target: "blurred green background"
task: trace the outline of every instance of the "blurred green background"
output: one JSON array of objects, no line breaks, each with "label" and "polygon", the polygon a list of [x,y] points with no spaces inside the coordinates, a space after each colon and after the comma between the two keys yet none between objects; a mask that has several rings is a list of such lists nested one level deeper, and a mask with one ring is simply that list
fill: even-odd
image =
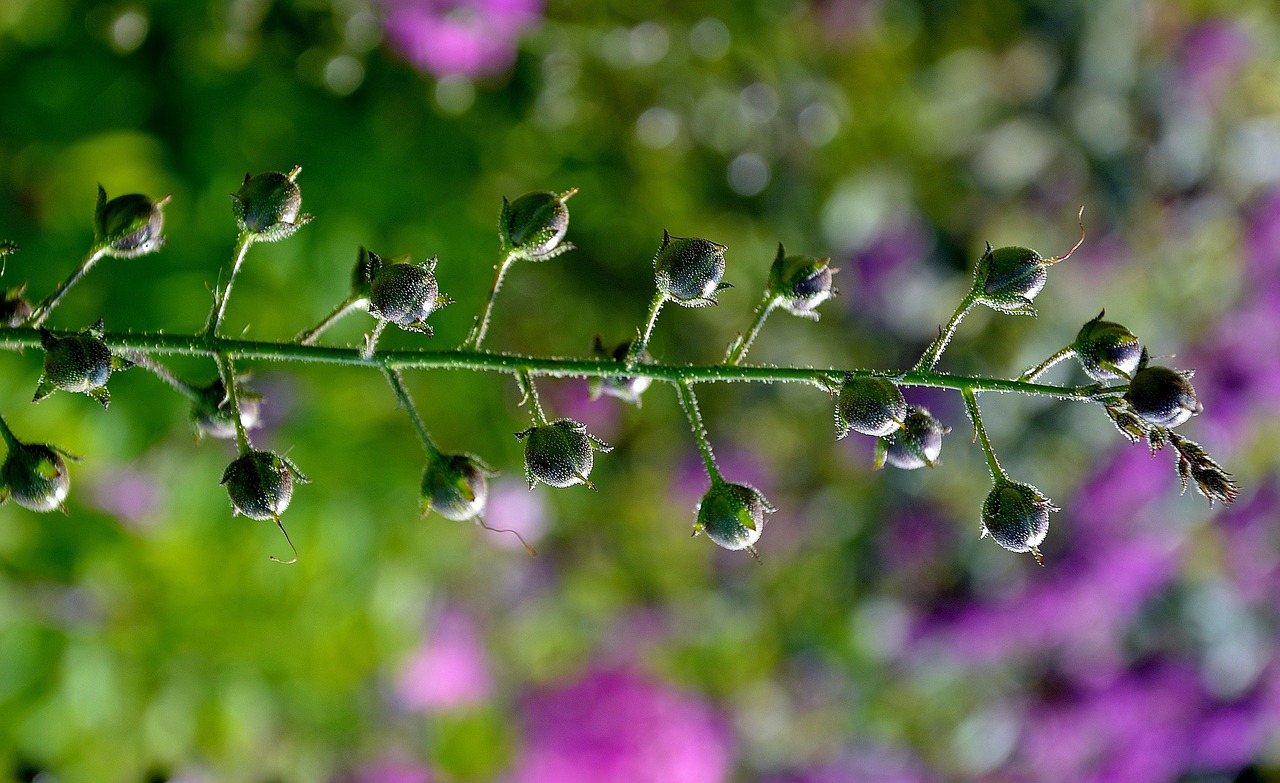
[{"label": "blurred green background", "polygon": [[[1082,204],[1089,238],[1073,259],[1053,269],[1035,320],[974,312],[943,361],[944,370],[1012,376],[1063,346],[1102,308],[1177,366],[1195,367],[1206,414],[1184,428],[1235,472],[1247,492],[1228,516],[1177,490],[1170,456],[1126,445],[1096,408],[993,396],[983,405],[1005,467],[1058,502],[1043,569],[976,536],[987,471],[955,394],[909,393],[954,428],[936,471],[872,473],[869,438],[832,442],[831,401],[811,388],[729,385],[700,388],[705,418],[727,479],[753,482],[776,504],[756,562],[688,536],[705,478],[672,390],[655,386],[640,409],[586,398],[584,381],[542,382],[548,413],[576,417],[617,448],[596,461],[598,491],[524,489],[516,433],[529,425],[509,378],[458,372],[408,373],[421,413],[442,449],[475,453],[499,470],[487,519],[537,538],[534,560],[503,536],[417,513],[422,452],[381,376],[365,370],[261,364],[251,368],[269,420],[255,442],[288,454],[315,483],[298,489],[285,521],[303,556],[291,569],[267,561],[285,546],[272,526],[232,517],[218,480],[234,449],[220,440],[194,445],[185,401],[140,369],[113,377],[111,410],[66,393],[31,406],[41,354],[0,352],[0,410],[20,437],[78,453],[68,517],[0,508],[0,779],[55,781],[548,781],[1267,780],[1280,778],[1275,446],[1280,392],[1280,13],[1271,2],[912,0],[590,3],[481,0],[122,2],[0,0],[0,234],[20,245],[3,278],[43,298],[88,248],[96,182],[109,193],[171,194],[162,253],[100,265],[54,314],[53,327],[188,332],[202,325],[236,233],[228,199],[246,173],[302,166],[303,208],[317,219],[287,241],[252,248],[223,330],[265,340],[290,339],[344,298],[356,249],[439,260],[437,279],[456,303],[433,316],[434,338],[387,332],[384,347],[455,346],[467,334],[491,278],[501,197],[573,187],[570,255],[514,268],[498,300],[488,347],[539,355],[586,356],[595,332],[614,343],[633,334],[653,293],[651,258],[665,230],[728,244],[728,290],[717,309],[665,311],[650,350],[664,362],[715,363],[749,319],[776,248],[834,258],[841,296],[823,306],[819,324],[775,313],[750,356],[757,363],[886,368],[910,365],[963,294],[984,241],[1064,252]],[[665,705],[636,715],[588,693],[606,672],[623,672]],[[372,321],[357,313],[325,339],[353,345]],[[195,382],[213,379],[211,362],[171,362]],[[683,708],[713,724],[683,731]],[[1051,379],[1078,382],[1085,376],[1064,364]],[[677,770],[675,746],[700,759]]]}]

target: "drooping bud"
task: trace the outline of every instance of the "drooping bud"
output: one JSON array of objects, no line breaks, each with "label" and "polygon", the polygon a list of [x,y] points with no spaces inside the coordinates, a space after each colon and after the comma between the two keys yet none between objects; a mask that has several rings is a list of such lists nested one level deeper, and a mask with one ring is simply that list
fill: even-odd
[{"label": "drooping bud", "polygon": [[405,262],[385,263],[373,253],[369,253],[368,267],[372,274],[368,310],[375,318],[395,324],[404,330],[417,332],[431,336],[432,330],[425,319],[436,310],[451,303],[452,299],[439,293],[438,285],[433,273],[437,262],[435,256],[420,263]]},{"label": "drooping bud", "polygon": [[544,425],[535,426],[516,434],[516,438],[524,443],[525,474],[531,491],[538,481],[553,487],[566,487],[582,483],[595,490],[589,478],[594,463],[594,449],[608,453],[613,448],[588,433],[585,425],[572,419],[560,419]]},{"label": "drooping bud", "polygon": [[294,481],[310,483],[290,460],[272,452],[262,451],[251,451],[239,457],[229,464],[219,482],[226,487],[234,512],[256,520],[277,520],[287,509],[291,501]]},{"label": "drooping bud", "polygon": [[27,444],[10,441],[8,454],[0,469],[0,505],[9,498],[28,510],[42,513],[57,510],[65,511],[64,502],[69,492],[70,480],[65,458],[77,461],[77,459],[55,447],[42,444]]},{"label": "drooping bud", "polygon": [[133,363],[119,356],[113,355],[103,340],[104,326],[101,318],[97,323],[73,335],[58,337],[41,327],[41,342],[45,352],[44,369],[32,402],[40,402],[58,389],[75,393],[83,393],[100,402],[104,408],[109,405],[110,397],[106,384],[112,372],[132,367]]},{"label": "drooping bud", "polygon": [[726,264],[725,259],[726,246],[705,239],[674,237],[664,230],[664,239],[654,259],[657,289],[672,301],[687,307],[701,307],[716,304],[716,294],[731,285],[722,282]]},{"label": "drooping bud", "polygon": [[1141,344],[1136,336],[1121,324],[1102,320],[1105,310],[1084,325],[1078,334],[1072,347],[1085,372],[1094,380],[1100,383],[1108,381],[1130,378],[1139,366],[1142,350]]},{"label": "drooping bud", "polygon": [[764,515],[776,510],[759,491],[750,485],[732,483],[714,479],[710,488],[700,501],[696,510],[697,519],[693,529],[695,536],[703,532],[716,544],[728,550],[750,550],[759,539],[766,521]]},{"label": "drooping bud", "polygon": [[835,419],[838,439],[844,438],[850,430],[874,437],[887,436],[903,428],[908,414],[908,406],[899,387],[887,378],[846,376],[841,386],[835,410]]},{"label": "drooping bud", "polygon": [[25,282],[16,287],[0,291],[0,326],[17,327],[25,323],[32,316],[33,308],[23,295],[27,286]]},{"label": "drooping bud", "polygon": [[1059,510],[1038,489],[1030,485],[999,478],[984,501],[982,509],[981,537],[990,536],[1005,549],[1018,553],[1031,552],[1036,559],[1043,564],[1038,546],[1046,537],[1049,526],[1049,513]]},{"label": "drooping bud", "polygon": [[487,499],[489,477],[496,474],[477,458],[466,454],[453,454],[431,459],[425,469],[421,481],[422,515],[435,511],[449,520],[462,521],[474,519],[483,513]]},{"label": "drooping bud", "polygon": [[570,216],[565,202],[578,191],[574,188],[564,192],[535,191],[522,195],[511,203],[504,198],[499,224],[499,238],[504,251],[525,260],[540,261],[551,259],[574,248],[572,244],[563,242],[568,226]]},{"label": "drooping bud", "polygon": [[118,258],[132,258],[154,252],[164,246],[165,240],[162,234],[164,218],[162,208],[172,198],[167,195],[156,201],[142,194],[128,194],[108,200],[104,188],[99,184],[94,220],[95,243],[106,250],[108,255]]},{"label": "drooping bud", "polygon": [[[641,395],[651,386],[651,379],[646,377],[611,378],[593,378],[589,384],[591,400],[598,399],[602,394],[620,399],[637,407],[641,407]],[[611,349],[604,346],[601,336],[597,334],[593,339],[593,354],[600,359],[625,363],[629,355],[633,340],[626,340]],[[637,363],[653,362],[653,357],[646,351],[642,351]]]},{"label": "drooping bud", "polygon": [[1124,396],[1132,410],[1148,422],[1160,427],[1173,428],[1183,423],[1193,416],[1202,412],[1203,408],[1189,379],[1192,373],[1176,371],[1163,366],[1147,365],[1142,361],[1142,365],[1132,377],[1128,390]]},{"label": "drooping bud", "polygon": [[295,181],[302,167],[296,167],[287,173],[268,172],[255,175],[247,174],[241,188],[232,196],[234,213],[241,232],[253,236],[255,241],[275,241],[289,237],[299,228],[312,220],[313,216],[306,214],[300,214],[301,200],[300,190]]},{"label": "drooping bud", "polygon": [[[207,436],[219,439],[231,439],[236,437],[236,428],[225,384],[221,378],[217,378],[209,384],[197,390],[199,397],[192,404],[190,416],[198,437]],[[247,432],[259,426],[262,396],[247,388],[242,382],[237,387],[241,424]]]},{"label": "drooping bud", "polygon": [[1047,282],[1047,267],[1069,258],[1084,240],[1084,229],[1082,221],[1083,208],[1081,208],[1080,237],[1076,244],[1064,255],[1046,259],[1033,249],[1017,246],[1009,246],[993,249],[989,243],[975,270],[975,289],[977,301],[1001,312],[1016,315],[1037,315],[1032,302]]},{"label": "drooping bud", "polygon": [[800,255],[787,255],[780,242],[777,255],[770,269],[768,289],[777,299],[780,307],[798,316],[819,320],[816,307],[839,293],[832,285],[832,276],[839,270],[830,266],[830,258],[822,258]]},{"label": "drooping bud", "polygon": [[934,465],[940,453],[943,436],[952,429],[933,417],[926,408],[918,406],[909,406],[902,428],[890,435],[881,437],[878,441],[875,468],[879,469],[885,464],[908,470]]}]

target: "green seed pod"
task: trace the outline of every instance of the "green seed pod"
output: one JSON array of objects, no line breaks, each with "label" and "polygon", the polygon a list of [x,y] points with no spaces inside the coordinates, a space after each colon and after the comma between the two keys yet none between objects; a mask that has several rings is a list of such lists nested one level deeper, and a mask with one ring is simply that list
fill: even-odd
[{"label": "green seed pod", "polygon": [[437,259],[433,257],[419,264],[404,262],[380,265],[373,277],[371,285],[368,310],[375,318],[395,324],[403,329],[431,335],[433,329],[424,322],[432,312],[452,302],[449,297],[440,295],[437,282],[433,273]]},{"label": "green seed pod", "polygon": [[117,258],[132,258],[154,252],[164,246],[165,240],[162,234],[164,218],[162,208],[171,199],[168,195],[156,201],[142,194],[128,194],[108,200],[104,189],[99,185],[94,221],[96,243],[106,249],[107,254]]},{"label": "green seed pod", "polygon": [[69,492],[70,481],[65,457],[76,460],[60,450],[44,444],[30,444],[11,442],[8,455],[0,468],[0,504],[10,498],[23,507],[36,512],[65,511],[64,502]]},{"label": "green seed pod", "polygon": [[727,247],[704,239],[674,237],[664,230],[664,239],[654,259],[657,290],[673,301],[687,307],[701,307],[716,304],[716,293],[731,286],[722,282],[726,264],[724,258]]},{"label": "green seed pod", "polygon": [[908,412],[908,406],[900,389],[890,379],[879,377],[860,377],[846,376],[841,386],[835,410],[835,419],[838,439],[844,438],[850,430],[874,437],[887,436],[903,428]]},{"label": "green seed pod", "polygon": [[916,406],[909,406],[902,428],[890,435],[881,437],[877,445],[876,469],[882,467],[885,463],[901,469],[910,470],[927,466],[933,467],[940,453],[943,436],[952,430],[933,417],[926,408]]},{"label": "green seed pod", "polygon": [[[236,437],[236,429],[225,385],[220,377],[205,386],[197,390],[199,397],[192,403],[190,417],[199,437],[207,436],[219,439],[231,439]],[[241,424],[247,432],[259,426],[262,397],[240,383],[237,387]]]},{"label": "green seed pod", "polygon": [[33,402],[41,401],[58,389],[75,393],[83,393],[99,401],[105,409],[111,399],[106,384],[112,372],[129,368],[133,363],[111,353],[103,340],[104,328],[101,318],[96,324],[73,335],[58,337],[42,327],[40,331],[42,345],[45,351],[44,372],[40,378]]},{"label": "green seed pod", "polygon": [[228,465],[220,482],[226,488],[235,512],[255,520],[278,520],[290,504],[295,480],[305,484],[310,482],[288,459],[271,452],[261,451],[252,451],[239,457]]},{"label": "green seed pod", "polygon": [[[636,406],[641,407],[641,395],[650,387],[652,379],[645,377],[634,377],[630,378],[593,378],[590,383],[590,395],[592,400],[598,399],[602,394],[614,397]],[[593,354],[601,359],[624,363],[628,357],[633,341],[627,340],[610,349],[603,345],[601,336],[597,334],[593,340]],[[638,363],[652,362],[654,358],[645,350],[638,359]]]},{"label": "green seed pod", "polygon": [[1081,220],[1081,235],[1076,244],[1064,255],[1046,259],[1033,249],[1017,246],[1009,246],[993,249],[989,243],[975,271],[975,289],[978,301],[1000,312],[1017,315],[1036,315],[1032,302],[1043,288],[1047,280],[1047,267],[1069,258],[1084,240],[1084,228]]},{"label": "green seed pod", "polygon": [[300,214],[301,202],[300,190],[295,181],[302,168],[296,167],[287,173],[269,172],[255,175],[247,174],[241,187],[233,196],[233,209],[240,231],[253,236],[255,241],[275,241],[286,238],[312,219],[311,215]]},{"label": "green seed pod", "polygon": [[507,252],[526,260],[539,261],[553,258],[573,248],[571,244],[562,242],[568,230],[569,216],[566,201],[578,191],[574,188],[559,194],[547,191],[538,191],[524,194],[511,203],[504,198],[499,224],[499,236],[502,247]]},{"label": "green seed pod", "polygon": [[1105,310],[1084,325],[1078,334],[1072,348],[1087,375],[1099,383],[1130,378],[1139,366],[1142,350],[1141,344],[1136,336],[1121,324],[1102,320]]},{"label": "green seed pod", "polygon": [[582,483],[595,490],[594,485],[589,479],[594,459],[594,450],[605,452],[611,451],[611,447],[590,435],[582,423],[569,419],[559,419],[548,424],[532,427],[515,435],[524,444],[525,474],[531,490],[538,481],[553,487],[566,487]]},{"label": "green seed pod", "polygon": [[448,519],[458,521],[475,519],[483,513],[487,499],[488,478],[496,474],[476,458],[465,454],[453,454],[431,459],[424,470],[421,482],[422,513],[424,517],[433,510]]},{"label": "green seed pod", "polygon": [[1036,487],[1002,478],[997,480],[982,506],[981,537],[990,536],[1005,549],[1019,553],[1030,552],[1043,565],[1038,546],[1046,537],[1049,527],[1049,513],[1059,510]]},{"label": "green seed pod", "polygon": [[839,270],[830,266],[830,259],[799,255],[786,255],[783,245],[779,244],[778,251],[769,273],[768,289],[775,297],[782,308],[796,315],[818,320],[817,307],[839,293],[832,285],[832,276]]},{"label": "green seed pod", "polygon": [[1160,366],[1149,365],[1141,368],[1132,377],[1129,388],[1124,397],[1134,412],[1150,423],[1160,427],[1173,428],[1202,412],[1203,408],[1189,379],[1191,373],[1184,373]]},{"label": "green seed pod", "polygon": [[728,550],[744,550],[755,551],[751,548],[758,540],[765,524],[764,514],[772,513],[776,510],[759,491],[750,485],[731,483],[716,479],[697,506],[697,520],[694,526],[694,536],[704,532],[714,543]]}]

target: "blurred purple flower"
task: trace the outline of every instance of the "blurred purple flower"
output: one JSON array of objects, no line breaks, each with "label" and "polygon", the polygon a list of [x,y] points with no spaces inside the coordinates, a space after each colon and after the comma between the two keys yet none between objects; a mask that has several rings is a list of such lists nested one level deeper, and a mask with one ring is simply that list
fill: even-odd
[{"label": "blurred purple flower", "polygon": [[525,742],[510,779],[514,783],[718,783],[728,779],[731,763],[728,734],[708,705],[693,696],[629,672],[593,670],[574,683],[529,697],[524,706]]},{"label": "blurred purple flower", "polygon": [[455,611],[447,610],[441,613],[427,640],[421,645],[400,675],[397,692],[401,703],[409,709],[429,712],[469,707],[483,702],[489,698],[494,686],[488,668],[486,651],[470,618]]},{"label": "blurred purple flower", "polygon": [[1249,261],[1251,265],[1250,274],[1254,281],[1270,289],[1280,287],[1280,191],[1271,191],[1260,198],[1246,216],[1245,233],[1245,244]]},{"label": "blurred purple flower", "polygon": [[431,783],[432,777],[429,771],[424,767],[407,762],[394,760],[382,760],[360,771],[354,779],[355,783]]},{"label": "blurred purple flower", "polygon": [[109,472],[97,481],[92,492],[94,503],[98,508],[134,529],[141,529],[144,521],[158,509],[163,499],[159,490],[152,479],[144,472],[127,470],[119,472]]},{"label": "blurred purple flower", "polygon": [[543,8],[543,0],[383,0],[385,11],[384,27],[391,47],[418,69],[439,77],[453,75],[472,77],[488,75],[503,71],[514,62],[518,40],[522,33],[539,21]]},{"label": "blurred purple flower", "polygon": [[1251,43],[1245,32],[1234,22],[1224,19],[1208,20],[1189,30],[1182,42],[1178,65],[1178,82],[1186,94],[1194,100],[1211,105],[1216,104],[1222,95],[1223,89],[1239,71],[1250,55]]},{"label": "blurred purple flower", "polygon": [[[490,492],[486,507],[485,520],[491,527],[512,529],[519,533],[530,545],[534,545],[545,535],[547,528],[547,506],[546,493],[530,492],[526,483],[501,477],[490,483]],[[523,546],[514,535],[490,533],[494,545],[509,549],[523,550]]]},{"label": "blurred purple flower", "polygon": [[857,293],[846,300],[848,305],[856,314],[869,305],[886,308],[891,305],[886,296],[886,292],[894,290],[894,283],[916,273],[921,265],[934,249],[935,241],[929,225],[915,213],[908,213],[888,219],[875,237],[867,246],[855,253],[851,261],[854,273],[851,277],[858,281]]}]

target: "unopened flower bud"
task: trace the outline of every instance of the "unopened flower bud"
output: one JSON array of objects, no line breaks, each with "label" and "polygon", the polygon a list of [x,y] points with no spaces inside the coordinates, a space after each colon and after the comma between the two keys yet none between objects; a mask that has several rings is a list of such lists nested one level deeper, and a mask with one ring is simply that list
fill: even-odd
[{"label": "unopened flower bud", "polygon": [[839,270],[831,267],[830,259],[799,255],[786,255],[783,245],[779,243],[777,255],[770,269],[768,289],[777,299],[782,308],[796,315],[817,320],[819,316],[815,311],[818,306],[838,293],[832,286],[832,275]]},{"label": "unopened flower bud", "polygon": [[759,539],[766,521],[764,515],[776,510],[759,491],[750,485],[731,483],[720,480],[713,480],[712,485],[699,503],[697,510],[697,520],[694,526],[694,536],[704,532],[714,543],[728,550],[750,550]]},{"label": "unopened flower bud", "polygon": [[[192,404],[190,416],[198,436],[207,436],[219,439],[231,439],[236,437],[236,428],[225,384],[221,378],[217,378],[209,384],[197,390],[199,397]],[[262,396],[245,387],[242,383],[237,385],[241,424],[246,431],[258,427]]]},{"label": "unopened flower bud", "polygon": [[553,258],[573,248],[571,244],[562,242],[568,229],[569,217],[566,201],[578,191],[574,188],[561,193],[538,191],[524,194],[511,203],[504,198],[499,224],[499,239],[505,251],[526,260],[539,261]]},{"label": "unopened flower bud", "polygon": [[570,419],[559,419],[548,424],[532,427],[515,435],[524,445],[525,473],[531,490],[538,481],[553,487],[566,487],[582,483],[595,490],[589,478],[594,462],[594,450],[605,452],[611,451],[611,447],[590,435],[584,424]]},{"label": "unopened flower bud", "polygon": [[983,503],[982,511],[981,532],[982,537],[989,535],[1001,546],[1013,552],[1031,552],[1039,562],[1043,562],[1037,546],[1046,538],[1049,526],[1049,513],[1059,510],[1034,486],[999,478]]},{"label": "unopened flower bud", "polygon": [[1120,324],[1102,320],[1103,312],[1082,327],[1072,347],[1085,372],[1094,380],[1100,383],[1108,381],[1130,378],[1139,366],[1142,350],[1140,341],[1129,329]]},{"label": "unopened flower bud", "polygon": [[40,331],[41,342],[45,352],[44,369],[32,402],[40,402],[58,389],[75,393],[84,393],[100,402],[104,408],[109,405],[110,397],[106,384],[112,372],[132,367],[132,362],[112,354],[102,338],[105,332],[101,318],[97,323],[73,335],[58,337],[42,327]]},{"label": "unopened flower bud", "polygon": [[[610,378],[593,378],[590,383],[590,395],[593,400],[598,399],[602,394],[615,397],[640,408],[642,395],[651,385],[651,379],[646,377]],[[605,347],[599,334],[594,336],[593,354],[601,359],[625,363],[634,340],[626,340],[611,349]],[[642,351],[637,363],[653,362],[652,356],[646,351]]]},{"label": "unopened flower bud", "polygon": [[28,284],[24,283],[16,287],[0,291],[0,326],[15,327],[23,325],[32,315],[33,308],[23,295]]},{"label": "unopened flower bud", "polygon": [[1081,235],[1075,246],[1063,255],[1046,259],[1033,249],[1017,246],[1009,246],[993,249],[989,244],[975,271],[975,279],[978,301],[1000,312],[1017,315],[1036,315],[1032,302],[1047,282],[1047,267],[1069,258],[1084,240],[1084,228],[1081,220]]},{"label": "unopened flower bud", "polygon": [[286,458],[268,451],[252,451],[239,457],[228,465],[220,482],[226,488],[235,512],[255,520],[278,520],[288,507],[291,501],[294,481],[309,483],[308,479]]},{"label": "unopened flower bud", "polygon": [[878,443],[876,465],[877,469],[886,463],[895,467],[908,470],[934,465],[940,453],[943,437],[951,428],[943,424],[931,415],[927,409],[917,406],[909,406],[902,428],[890,435],[881,437]]},{"label": "unopened flower bud", "polygon": [[674,237],[664,230],[664,240],[654,259],[657,289],[671,300],[686,307],[701,307],[716,304],[716,293],[731,286],[722,282],[725,269],[725,258],[726,246],[704,239]]},{"label": "unopened flower bud", "polygon": [[837,439],[842,439],[852,430],[869,436],[880,437],[887,436],[902,429],[908,414],[908,406],[899,387],[888,379],[879,377],[861,377],[847,376],[841,386],[835,412]]},{"label": "unopened flower bud", "polygon": [[1129,388],[1124,397],[1133,411],[1150,423],[1160,427],[1173,428],[1183,423],[1193,416],[1202,412],[1203,408],[1189,379],[1189,374],[1173,370],[1163,366],[1147,365],[1137,371],[1132,377]]},{"label": "unopened flower bud", "polygon": [[435,511],[449,520],[462,521],[477,518],[484,511],[488,490],[488,477],[495,474],[477,458],[464,454],[453,454],[431,459],[424,471],[421,482],[422,512],[424,516],[430,511]]},{"label": "unopened flower bud", "polygon": [[19,443],[10,441],[8,454],[0,469],[0,504],[10,498],[23,507],[36,512],[65,511],[64,502],[69,492],[70,481],[65,457],[74,458],[49,445]]},{"label": "unopened flower bud", "polygon": [[161,248],[166,240],[162,234],[164,218],[162,208],[170,200],[169,196],[154,200],[142,194],[128,194],[108,200],[104,189],[99,185],[97,203],[94,220],[95,238],[98,245],[106,249],[107,254],[119,258],[131,258],[151,253]]},{"label": "unopened flower bud", "polygon": [[276,241],[290,236],[299,228],[312,220],[312,215],[300,214],[301,204],[301,195],[295,180],[301,169],[297,166],[288,173],[270,172],[254,175],[247,174],[241,188],[232,196],[234,213],[241,232],[252,235],[255,241]]},{"label": "unopened flower bud", "polygon": [[396,324],[402,329],[431,335],[432,330],[425,320],[434,311],[452,302],[449,297],[441,295],[433,272],[436,265],[436,257],[420,263],[402,262],[385,264],[374,253],[369,253],[369,268],[374,272],[370,288],[368,311],[376,318]]}]

